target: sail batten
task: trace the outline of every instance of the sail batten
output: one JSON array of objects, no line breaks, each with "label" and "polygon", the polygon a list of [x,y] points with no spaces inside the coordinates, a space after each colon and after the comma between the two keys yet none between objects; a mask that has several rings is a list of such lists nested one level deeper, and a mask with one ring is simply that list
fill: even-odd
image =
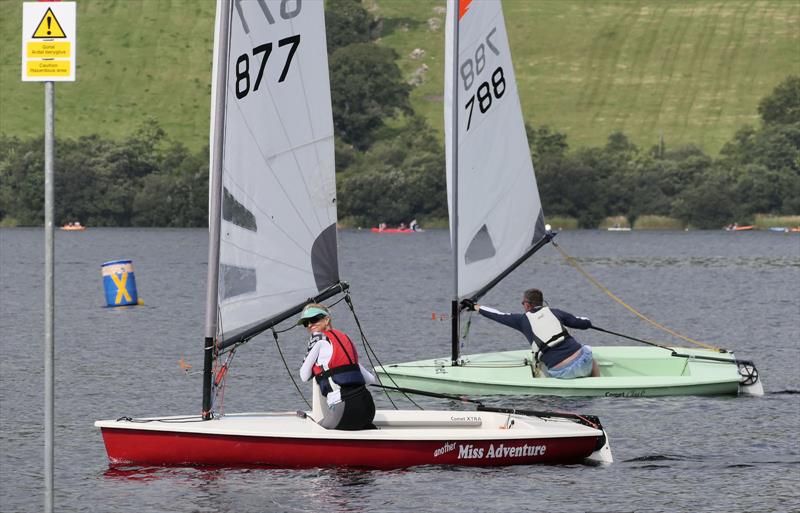
[{"label": "sail batten", "polygon": [[[451,239],[456,257],[455,268],[458,298],[473,297],[504,274],[544,236],[541,205],[517,89],[508,40],[500,2],[491,0],[471,2],[466,9],[462,0],[458,26],[451,15],[447,16],[445,62],[445,120],[447,155],[448,201],[451,223]],[[456,6],[456,0],[447,2],[451,13]],[[455,144],[457,150],[454,154],[451,149]]]}]

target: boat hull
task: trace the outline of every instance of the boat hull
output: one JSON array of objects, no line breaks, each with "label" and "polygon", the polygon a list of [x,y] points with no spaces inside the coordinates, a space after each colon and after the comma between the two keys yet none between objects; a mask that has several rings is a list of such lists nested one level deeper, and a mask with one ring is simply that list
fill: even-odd
[{"label": "boat hull", "polygon": [[180,466],[261,466],[282,468],[343,467],[390,469],[424,465],[493,466],[527,464],[580,463],[591,457],[607,441],[603,431],[569,421],[556,421],[490,412],[377,412],[375,430],[353,431],[324,430],[309,418],[300,417],[293,413],[232,415],[204,422],[198,420],[178,424],[171,422],[98,421],[112,466],[139,465]]},{"label": "boat hull", "polygon": [[[376,371],[384,385],[441,393],[476,395],[539,395],[562,396],[647,397],[685,395],[735,395],[740,393],[740,376],[737,365],[733,361],[729,363],[671,356],[669,351],[653,347],[621,346],[592,348],[602,376],[566,380],[553,378],[534,377],[531,352],[526,350],[479,354],[465,356],[463,366],[451,366],[449,357],[377,367]],[[675,348],[679,353],[694,356],[708,356],[733,360],[734,354],[686,348]],[[763,391],[759,381],[757,389]],[[752,395],[760,395],[756,390]]]}]

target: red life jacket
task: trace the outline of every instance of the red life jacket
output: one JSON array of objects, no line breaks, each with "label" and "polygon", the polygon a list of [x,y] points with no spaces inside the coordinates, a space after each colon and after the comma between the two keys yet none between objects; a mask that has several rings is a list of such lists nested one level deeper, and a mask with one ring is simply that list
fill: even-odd
[{"label": "red life jacket", "polygon": [[312,372],[320,386],[321,392],[326,396],[336,385],[340,386],[353,385],[363,385],[365,382],[360,370],[356,349],[349,337],[339,330],[331,329],[323,333],[332,346],[332,355],[327,365],[327,369],[317,364],[313,365]]}]

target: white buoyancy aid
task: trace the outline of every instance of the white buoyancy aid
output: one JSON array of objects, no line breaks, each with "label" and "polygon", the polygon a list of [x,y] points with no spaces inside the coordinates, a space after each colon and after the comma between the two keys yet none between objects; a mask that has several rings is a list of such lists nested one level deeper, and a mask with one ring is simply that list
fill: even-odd
[{"label": "white buoyancy aid", "polygon": [[570,335],[549,307],[544,307],[532,312],[526,312],[526,316],[530,324],[534,337],[534,343],[532,347],[536,360],[539,361],[543,352],[550,348],[556,346],[565,340]]}]

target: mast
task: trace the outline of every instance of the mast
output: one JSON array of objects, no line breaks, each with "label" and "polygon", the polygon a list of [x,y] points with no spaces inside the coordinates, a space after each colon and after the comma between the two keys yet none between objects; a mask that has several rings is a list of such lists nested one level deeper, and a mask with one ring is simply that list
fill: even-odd
[{"label": "mast", "polygon": [[454,280],[453,299],[451,305],[451,361],[453,366],[457,366],[460,354],[459,339],[460,325],[458,283],[459,252],[458,231],[458,104],[458,96],[459,36],[459,22],[460,0],[453,0],[453,31],[452,83],[451,128],[452,196],[452,214],[450,219],[453,251],[453,262]]},{"label": "mast", "polygon": [[218,290],[221,221],[223,149],[224,139],[226,90],[228,65],[229,37],[231,18],[231,0],[218,0],[217,12],[219,23],[218,43],[215,56],[216,66],[215,82],[213,140],[212,144],[213,160],[210,173],[209,230],[209,243],[204,343],[204,358],[202,404],[202,419],[207,420],[212,418],[211,404],[212,394],[212,368],[214,356],[214,346],[217,328]]}]

